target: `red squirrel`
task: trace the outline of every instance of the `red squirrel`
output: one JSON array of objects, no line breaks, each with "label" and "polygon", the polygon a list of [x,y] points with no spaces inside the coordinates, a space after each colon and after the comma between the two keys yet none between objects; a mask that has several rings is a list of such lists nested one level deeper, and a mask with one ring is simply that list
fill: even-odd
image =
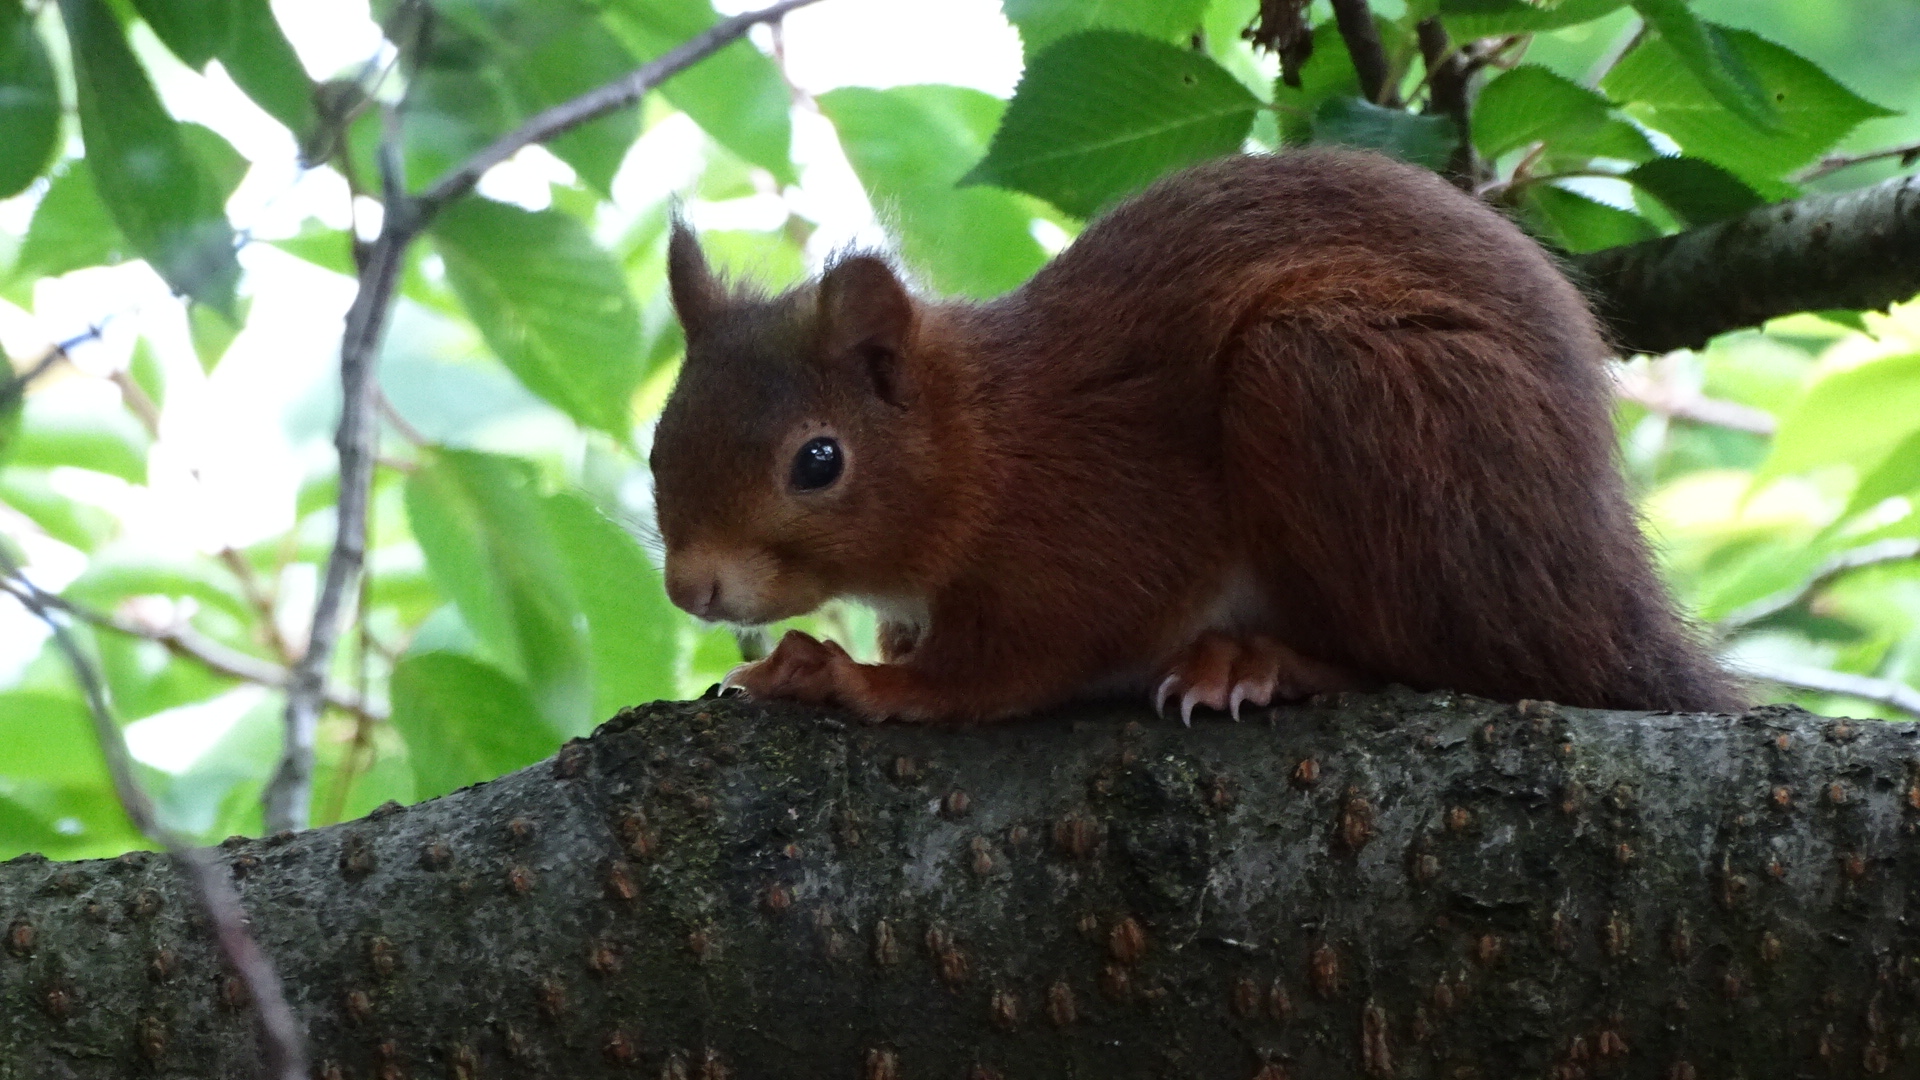
[{"label": "red squirrel", "polygon": [[997,720],[1084,695],[1146,692],[1157,706],[1224,710],[1385,683],[1614,709],[1735,710],[1742,692],[1703,649],[1657,577],[1617,466],[1605,341],[1583,296],[1515,224],[1426,171],[1366,152],[1317,149],[1224,159],[1171,176],[1110,210],[1022,287],[984,304],[916,297],[882,256],[859,252],[835,258],[818,279],[772,297],[716,278],[683,222],[670,236],[669,288],[688,343],[682,370],[657,425],[651,458],[670,599],[698,618],[754,625],[803,614],[836,596],[870,605],[879,615],[882,664],[857,663],[837,644],[790,631],[767,657],[736,669],[725,684],[757,698],[840,705],[872,719]]}]

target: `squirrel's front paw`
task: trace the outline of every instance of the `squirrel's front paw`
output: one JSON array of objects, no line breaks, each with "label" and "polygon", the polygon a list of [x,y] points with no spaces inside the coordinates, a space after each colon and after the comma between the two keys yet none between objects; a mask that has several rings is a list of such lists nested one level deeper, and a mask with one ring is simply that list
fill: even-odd
[{"label": "squirrel's front paw", "polygon": [[840,691],[842,672],[854,662],[841,646],[831,641],[820,641],[800,631],[789,630],[770,654],[761,660],[745,663],[734,669],[722,682],[722,693],[732,690],[744,691],[751,698],[762,700],[789,700],[812,705],[846,704]]}]

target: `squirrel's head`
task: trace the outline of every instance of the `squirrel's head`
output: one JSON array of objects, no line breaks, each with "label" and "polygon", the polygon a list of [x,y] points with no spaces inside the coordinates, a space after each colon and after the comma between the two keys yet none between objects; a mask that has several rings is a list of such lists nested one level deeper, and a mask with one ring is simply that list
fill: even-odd
[{"label": "squirrel's head", "polygon": [[711,273],[693,234],[676,219],[669,246],[669,283],[688,346],[679,377],[657,425],[651,455],[659,528],[665,547],[667,589],[674,604],[704,619],[754,625],[806,613],[834,596],[885,592],[912,542],[936,445],[924,412],[928,402],[916,357],[922,310],[884,259],[864,253],[840,257],[816,280],[772,298],[730,288]]}]

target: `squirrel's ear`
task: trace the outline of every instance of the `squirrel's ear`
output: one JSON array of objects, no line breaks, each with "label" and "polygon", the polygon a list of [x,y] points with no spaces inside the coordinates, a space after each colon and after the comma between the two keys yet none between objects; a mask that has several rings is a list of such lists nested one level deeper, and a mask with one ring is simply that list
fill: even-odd
[{"label": "squirrel's ear", "polygon": [[697,239],[685,222],[676,211],[672,218],[668,257],[668,276],[673,304],[686,335],[691,338],[698,335],[708,326],[724,300],[723,291],[711,273]]},{"label": "squirrel's ear", "polygon": [[830,363],[852,362],[862,368],[872,381],[876,394],[891,404],[900,405],[904,399],[904,359],[912,338],[916,309],[912,297],[885,260],[868,254],[843,258],[828,269],[821,282],[819,295],[823,353]]}]

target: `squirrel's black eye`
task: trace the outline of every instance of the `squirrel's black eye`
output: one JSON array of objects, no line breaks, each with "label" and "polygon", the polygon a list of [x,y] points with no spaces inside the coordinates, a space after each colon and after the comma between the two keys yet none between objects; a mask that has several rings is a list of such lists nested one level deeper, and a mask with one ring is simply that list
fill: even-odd
[{"label": "squirrel's black eye", "polygon": [[831,485],[840,477],[844,466],[844,456],[837,441],[827,437],[819,437],[806,442],[796,454],[791,471],[791,481],[794,488],[804,491],[817,490]]}]

